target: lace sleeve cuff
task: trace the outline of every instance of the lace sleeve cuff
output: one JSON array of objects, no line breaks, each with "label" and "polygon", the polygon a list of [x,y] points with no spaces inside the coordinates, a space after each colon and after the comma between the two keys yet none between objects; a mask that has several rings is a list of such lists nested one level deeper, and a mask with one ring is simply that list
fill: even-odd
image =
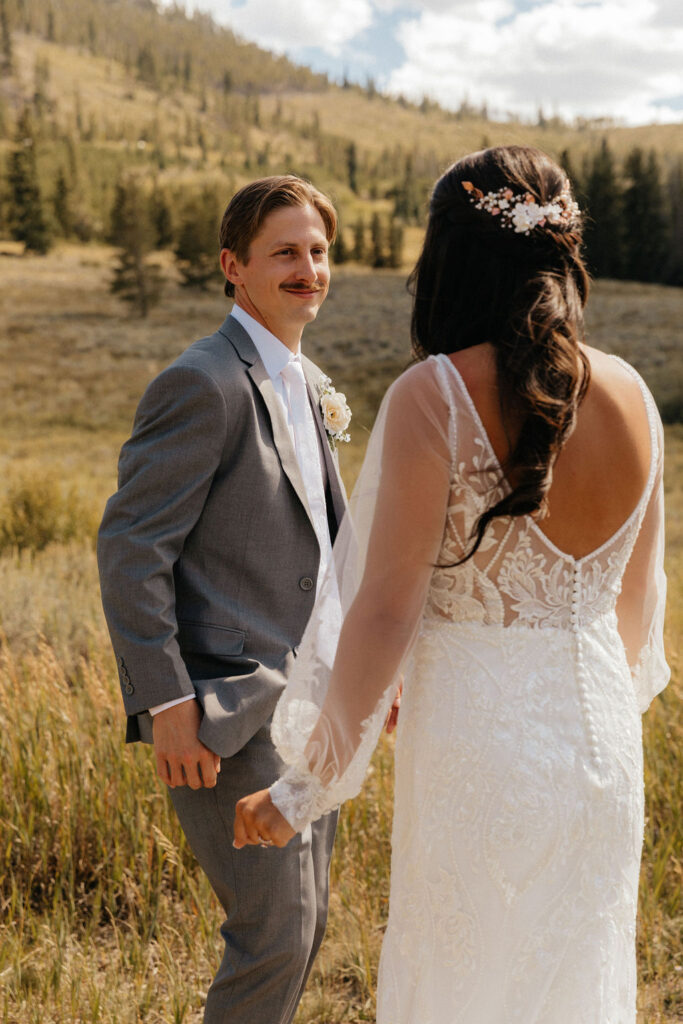
[{"label": "lace sleeve cuff", "polygon": [[670,677],[670,669],[665,659],[663,650],[656,645],[650,643],[642,649],[637,663],[632,668],[632,678],[640,712],[645,713],[653,699],[666,687]]},{"label": "lace sleeve cuff", "polygon": [[328,805],[325,799],[329,797],[319,779],[311,773],[296,767],[291,767],[271,786],[269,791],[274,804],[295,831],[300,832],[310,823],[333,809],[333,805]]}]

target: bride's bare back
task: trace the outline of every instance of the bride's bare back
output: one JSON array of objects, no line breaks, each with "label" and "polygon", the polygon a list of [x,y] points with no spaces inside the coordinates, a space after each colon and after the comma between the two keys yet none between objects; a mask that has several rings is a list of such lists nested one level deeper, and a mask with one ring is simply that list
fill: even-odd
[{"label": "bride's bare back", "polygon": [[[591,379],[588,391],[579,409],[575,428],[556,461],[548,502],[549,513],[537,525],[558,549],[580,559],[598,548],[616,532],[634,510],[646,486],[651,462],[651,440],[647,414],[638,382],[618,362],[596,349],[584,347],[591,366]],[[510,450],[510,441],[502,421],[493,346],[486,343],[454,353],[449,357],[464,381],[499,462],[503,464]]]}]

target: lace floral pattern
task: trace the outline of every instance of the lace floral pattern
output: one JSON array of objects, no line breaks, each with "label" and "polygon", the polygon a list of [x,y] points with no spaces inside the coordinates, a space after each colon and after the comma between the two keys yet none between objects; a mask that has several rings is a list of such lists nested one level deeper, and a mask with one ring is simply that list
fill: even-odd
[{"label": "lace floral pattern", "polygon": [[[451,623],[434,616],[425,621],[404,695],[396,754],[396,794],[389,924],[382,953],[378,1023],[417,1024],[424,1019],[450,1024],[492,1021],[543,1024],[635,1023],[635,968],[634,929],[643,816],[640,718],[612,618],[597,619],[583,637],[589,664],[591,720],[603,766],[597,770],[579,694],[571,684],[575,654],[572,633]],[[417,978],[420,1012],[407,1010]]]}]

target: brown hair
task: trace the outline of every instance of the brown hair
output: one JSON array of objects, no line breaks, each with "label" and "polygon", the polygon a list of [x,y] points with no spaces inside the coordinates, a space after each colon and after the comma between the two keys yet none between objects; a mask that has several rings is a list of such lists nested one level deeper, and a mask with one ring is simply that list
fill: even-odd
[{"label": "brown hair", "polygon": [[526,193],[541,206],[558,197],[568,182],[565,173],[548,155],[531,147],[501,146],[470,154],[451,166],[436,183],[430,202],[430,215],[422,252],[408,282],[413,292],[411,335],[416,358],[457,351],[486,341],[494,345],[501,410],[505,424],[517,426],[517,438],[502,468],[513,489],[480,516],[473,532],[473,543],[463,562],[477,551],[488,523],[495,517],[544,514],[554,461],[573,428],[578,407],[587,390],[591,369],[578,343],[583,340],[583,314],[590,283],[581,255],[581,219],[578,210],[558,223],[540,225],[527,235],[503,228],[501,218],[475,206],[462,182],[471,183],[484,194],[508,188],[515,194]]},{"label": "brown hair", "polygon": [[[328,243],[333,243],[337,228],[337,215],[331,201],[307,180],[290,174],[265,177],[254,181],[240,189],[232,198],[223,215],[219,237],[220,249],[229,248],[243,264],[248,262],[251,243],[258,233],[266,217],[278,207],[312,205],[319,213],[323,222]],[[227,296],[234,297],[234,285],[227,280],[224,289]]]}]

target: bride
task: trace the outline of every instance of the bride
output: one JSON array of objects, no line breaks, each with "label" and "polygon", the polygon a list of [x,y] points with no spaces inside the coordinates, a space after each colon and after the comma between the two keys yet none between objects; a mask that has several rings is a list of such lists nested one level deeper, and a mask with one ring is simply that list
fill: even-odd
[{"label": "bride", "polygon": [[[385,395],[335,557],[271,728],[284,770],[271,789],[245,797],[236,805],[235,844],[285,845],[294,833],[358,791],[402,673],[406,679],[397,735],[390,913],[379,967],[378,1024],[635,1024],[635,921],[643,822],[641,714],[669,679],[661,642],[664,598],[661,424],[651,395],[632,367],[583,344],[582,312],[589,286],[580,255],[581,217],[563,171],[543,153],[527,147],[500,147],[472,154],[454,164],[435,185],[423,250],[413,274],[412,338],[418,360]],[[340,637],[325,597],[338,587],[345,613]]]}]

